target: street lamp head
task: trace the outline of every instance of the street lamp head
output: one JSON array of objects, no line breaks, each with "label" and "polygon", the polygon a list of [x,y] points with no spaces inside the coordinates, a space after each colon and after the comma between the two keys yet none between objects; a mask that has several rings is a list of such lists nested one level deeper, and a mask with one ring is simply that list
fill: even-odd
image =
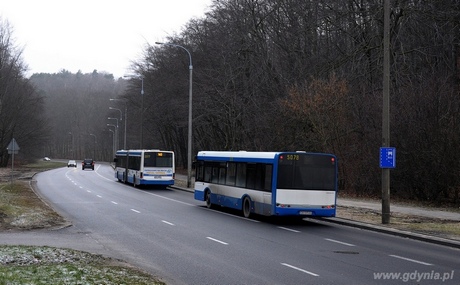
[{"label": "street lamp head", "polygon": [[127,103],[128,99],[124,98],[111,98],[108,100],[113,101],[121,101]]},{"label": "street lamp head", "polygon": [[123,75],[123,78],[134,79],[143,79],[143,76],[142,75],[130,74],[127,74]]},{"label": "street lamp head", "polygon": [[[123,119],[123,117],[121,109],[110,107],[108,108],[111,110],[118,110],[120,113],[120,121],[124,120]],[[109,118],[110,120],[110,117]]]},{"label": "street lamp head", "polygon": [[155,42],[155,44],[158,44],[161,45],[165,43],[161,42]]}]

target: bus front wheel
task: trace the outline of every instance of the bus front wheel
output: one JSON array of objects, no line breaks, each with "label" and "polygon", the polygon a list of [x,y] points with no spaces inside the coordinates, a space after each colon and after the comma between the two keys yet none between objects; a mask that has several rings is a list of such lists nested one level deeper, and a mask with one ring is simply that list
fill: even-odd
[{"label": "bus front wheel", "polygon": [[243,215],[245,218],[249,218],[251,215],[251,203],[250,198],[246,196],[243,201],[242,209],[243,211]]}]

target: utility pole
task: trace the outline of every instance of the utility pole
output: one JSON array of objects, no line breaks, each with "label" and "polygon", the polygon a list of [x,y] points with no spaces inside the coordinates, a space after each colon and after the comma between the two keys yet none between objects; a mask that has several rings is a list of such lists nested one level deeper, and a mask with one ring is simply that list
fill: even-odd
[{"label": "utility pole", "polygon": [[[389,117],[390,103],[389,97],[390,81],[390,57],[389,53],[390,45],[390,0],[384,0],[384,30],[383,49],[384,53],[383,66],[383,101],[382,124],[382,147],[390,147],[390,121]],[[382,170],[382,224],[390,224],[390,169],[385,167]]]}]

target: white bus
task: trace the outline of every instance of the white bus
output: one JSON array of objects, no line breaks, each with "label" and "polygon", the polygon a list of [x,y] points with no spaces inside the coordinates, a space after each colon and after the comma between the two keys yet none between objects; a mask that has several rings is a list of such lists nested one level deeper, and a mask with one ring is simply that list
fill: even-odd
[{"label": "white bus", "polygon": [[205,201],[208,209],[216,205],[242,210],[244,216],[249,217],[252,213],[268,216],[311,216],[332,217],[336,216],[336,205],[338,178],[337,158],[333,154],[298,152],[260,152],[202,151],[197,154],[195,165],[196,171],[194,194],[196,200]]},{"label": "white bus", "polygon": [[141,150],[119,150],[116,152],[115,163],[115,177],[121,182],[133,184],[134,187],[141,185],[159,185],[168,186],[174,184],[175,174],[175,160],[173,151],[166,151],[153,149],[151,150],[139,149]]}]

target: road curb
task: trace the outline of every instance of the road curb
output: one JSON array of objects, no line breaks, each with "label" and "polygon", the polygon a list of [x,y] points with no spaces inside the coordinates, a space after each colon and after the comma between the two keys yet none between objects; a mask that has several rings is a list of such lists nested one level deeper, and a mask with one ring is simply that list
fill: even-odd
[{"label": "road curb", "polygon": [[64,220],[62,224],[54,226],[48,228],[46,229],[53,230],[58,230],[70,227],[72,226],[72,224],[68,219],[64,217],[64,215],[59,212],[58,211],[55,207],[53,207],[49,201],[44,198],[37,189],[37,180],[33,179],[29,181],[29,186],[30,188],[41,201],[44,205],[45,205],[50,209],[55,212]]},{"label": "road curb", "polygon": [[169,187],[174,189],[183,191],[193,193],[194,191],[193,189],[181,187],[173,185],[170,185]]}]

